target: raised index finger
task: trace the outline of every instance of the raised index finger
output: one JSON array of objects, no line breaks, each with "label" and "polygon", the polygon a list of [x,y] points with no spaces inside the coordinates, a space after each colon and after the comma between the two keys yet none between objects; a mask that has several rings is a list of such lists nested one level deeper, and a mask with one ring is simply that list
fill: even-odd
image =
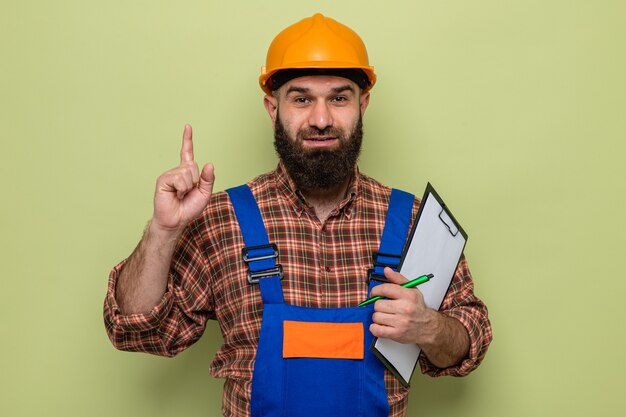
[{"label": "raised index finger", "polygon": [[192,128],[190,124],[186,124],[184,128],[182,144],[180,155],[181,164],[187,162],[194,161],[193,144],[192,139]]}]

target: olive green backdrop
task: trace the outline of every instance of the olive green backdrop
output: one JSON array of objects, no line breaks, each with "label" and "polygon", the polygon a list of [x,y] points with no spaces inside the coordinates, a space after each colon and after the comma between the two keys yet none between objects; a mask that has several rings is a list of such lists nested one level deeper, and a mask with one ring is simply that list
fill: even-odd
[{"label": "olive green backdrop", "polygon": [[270,41],[280,29],[319,10],[354,28],[363,37],[379,76],[366,117],[362,170],[387,183],[421,194],[428,180],[436,186],[471,236],[466,250],[479,294],[489,306],[495,338],[483,366],[466,379],[414,377],[409,416],[618,416],[625,411],[623,386],[625,329],[623,254],[625,248],[626,54],[625,4],[622,0],[328,1],[217,2],[213,1],[64,1],[0,0],[0,208],[0,309],[2,340],[0,344],[0,416],[218,416],[222,382],[208,376],[208,365],[220,342],[218,326],[210,322],[202,340],[174,360],[121,352],[112,349],[102,325],[101,308],[109,269],[133,250],[149,217],[155,178],[177,163],[183,123],[194,125],[197,161],[215,161],[218,191],[275,167],[271,128],[263,109],[257,77]]}]

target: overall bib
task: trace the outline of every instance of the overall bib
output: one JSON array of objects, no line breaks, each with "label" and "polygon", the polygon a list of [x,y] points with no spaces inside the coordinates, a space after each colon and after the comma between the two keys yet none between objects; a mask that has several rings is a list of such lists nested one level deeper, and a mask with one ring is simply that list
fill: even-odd
[{"label": "overall bib", "polygon": [[[228,190],[246,246],[243,250],[243,257],[249,268],[248,282],[259,285],[263,302],[263,315],[252,383],[251,417],[388,417],[389,409],[384,380],[384,364],[369,350],[373,337],[368,329],[372,322],[373,306],[342,308],[308,308],[285,304],[281,284],[283,276],[282,266],[276,263],[278,248],[269,242],[260,211],[248,186],[243,185]],[[368,293],[384,279],[383,270],[385,266],[397,267],[408,234],[414,199],[413,195],[393,189],[379,249],[374,258],[374,266],[368,273],[370,279]]]}]

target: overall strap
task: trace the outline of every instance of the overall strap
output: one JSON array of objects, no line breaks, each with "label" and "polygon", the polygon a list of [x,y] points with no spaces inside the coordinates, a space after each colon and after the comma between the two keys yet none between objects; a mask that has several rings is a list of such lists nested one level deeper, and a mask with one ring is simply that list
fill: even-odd
[{"label": "overall strap", "polygon": [[408,235],[415,195],[396,189],[392,189],[384,228],[382,234],[378,252],[374,254],[374,267],[368,271],[368,276],[370,283],[370,290],[376,285],[382,282],[387,282],[384,276],[384,267],[388,266],[397,271],[401,258],[403,249]]},{"label": "overall strap", "polygon": [[259,283],[263,302],[267,304],[283,304],[284,300],[280,281],[283,276],[282,265],[275,263],[279,253],[276,245],[270,243],[257,203],[249,187],[245,184],[226,190],[232,202],[235,214],[241,230],[245,245],[242,251],[243,260],[247,263],[249,269],[248,274],[248,280],[250,284]]}]

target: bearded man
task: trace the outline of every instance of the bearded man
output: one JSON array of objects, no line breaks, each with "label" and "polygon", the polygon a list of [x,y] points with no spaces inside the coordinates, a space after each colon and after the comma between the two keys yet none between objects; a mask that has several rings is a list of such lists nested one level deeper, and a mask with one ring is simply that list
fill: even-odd
[{"label": "bearded man", "polygon": [[[473,295],[473,283],[465,259],[461,260],[440,311],[427,309],[419,290],[400,287],[407,279],[387,266],[382,277],[371,273],[373,255],[388,252],[382,235],[392,235],[400,218],[405,230],[393,239],[402,245],[420,202],[410,194],[388,188],[360,172],[356,166],[362,142],[362,120],[376,79],[361,39],[349,28],[318,13],[283,30],[272,43],[259,81],[266,94],[263,102],[275,130],[275,147],[280,159],[277,169],[225,192],[213,193],[214,171],[210,163],[200,170],[194,159],[191,126],[184,126],[180,165],[157,178],[153,216],[134,254],[112,270],[103,314],[111,342],[119,349],[174,356],[199,339],[209,318],[218,320],[224,341],[211,365],[211,375],[225,379],[222,411],[225,416],[403,416],[406,412],[408,391],[368,349],[373,337],[385,337],[404,343],[416,343],[422,348],[421,369],[429,375],[466,375],[480,364],[492,337],[485,305]],[[361,301],[376,294],[386,298],[368,307],[354,307]]]}]

